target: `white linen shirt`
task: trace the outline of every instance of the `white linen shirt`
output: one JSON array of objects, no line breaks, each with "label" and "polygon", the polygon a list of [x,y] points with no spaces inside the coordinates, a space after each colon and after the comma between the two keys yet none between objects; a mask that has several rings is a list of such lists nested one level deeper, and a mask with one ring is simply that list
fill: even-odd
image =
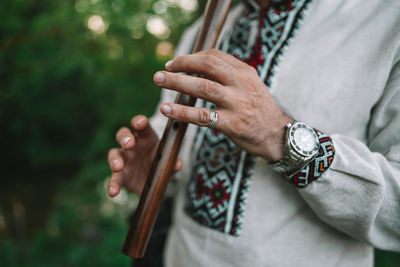
[{"label": "white linen shirt", "polygon": [[[179,185],[176,193],[172,227],[169,232],[165,255],[165,263],[167,267],[211,266],[373,266],[373,246],[383,249],[400,251],[400,40],[400,0],[332,0],[328,1],[314,0],[300,28],[280,61],[275,78],[272,94],[282,108],[298,121],[303,121],[327,134],[332,138],[336,153],[332,165],[321,177],[304,189],[296,189],[270,168],[266,161],[258,158],[249,192],[241,236],[228,235],[198,224],[185,213],[186,187],[190,174],[190,153],[197,126],[189,125],[181,152],[184,166],[177,178]],[[177,51],[177,55],[189,53],[199,26],[198,22],[185,32]],[[230,13],[223,32],[229,31],[245,6],[240,3]],[[150,121],[160,136],[167,119],[157,111]],[[176,92],[164,89],[160,103],[174,100]]]}]

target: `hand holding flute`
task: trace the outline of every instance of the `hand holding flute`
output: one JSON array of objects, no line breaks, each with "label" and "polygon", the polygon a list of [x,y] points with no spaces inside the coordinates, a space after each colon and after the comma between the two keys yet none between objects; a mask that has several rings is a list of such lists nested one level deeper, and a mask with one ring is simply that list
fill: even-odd
[{"label": "hand holding flute", "polygon": [[[121,187],[125,187],[129,191],[139,194],[141,194],[153,160],[159,144],[159,139],[149,122],[148,118],[142,115],[138,115],[131,119],[130,128],[126,127],[120,128],[116,134],[116,139],[121,148],[114,148],[109,151],[108,160],[112,173],[108,186],[108,192],[111,197],[115,197],[119,194]],[[179,158],[175,165],[174,172],[178,172],[182,167],[182,162]]]},{"label": "hand holding flute", "polygon": [[[203,21],[203,26],[196,43],[193,54],[179,57],[170,62],[166,66],[166,71],[157,72],[154,77],[155,85],[173,90],[179,93],[175,103],[164,103],[159,110],[170,119],[165,130],[162,140],[158,142],[156,135],[144,117],[132,119],[132,126],[136,133],[136,139],[127,128],[122,128],[117,134],[117,139],[123,148],[110,150],[109,159],[111,167],[114,172],[110,182],[109,191],[110,196],[116,195],[122,185],[135,192],[143,192],[122,252],[137,259],[143,256],[150,235],[169,179],[174,171],[178,171],[183,163],[176,158],[188,123],[204,126],[211,126],[228,136],[236,145],[246,151],[271,161],[279,160],[283,154],[285,126],[291,119],[277,106],[267,88],[260,78],[254,68],[232,56],[212,48],[214,47],[230,4],[230,0],[210,0]],[[193,107],[197,97],[217,105],[216,112],[221,118],[213,122],[210,109]],[[216,10],[223,13],[219,18],[212,17]],[[191,73],[197,76],[182,75],[177,72]],[[136,158],[141,158],[142,162],[139,169]],[[148,178],[145,182],[146,172],[150,172]],[[136,148],[133,142],[137,142]]]},{"label": "hand holding flute", "polygon": [[[272,161],[280,158],[283,150],[279,145],[283,139],[282,134],[283,125],[290,119],[277,107],[264,84],[259,79],[253,68],[229,55],[217,50],[212,50],[191,55],[180,57],[170,62],[166,71],[157,72],[153,78],[156,85],[204,99],[217,104],[219,119],[216,129],[224,133],[239,146],[248,151]],[[109,163],[113,173],[110,180],[108,189],[110,196],[114,197],[118,194],[121,186],[125,186],[129,190],[136,193],[141,193],[159,143],[158,138],[145,115],[139,115],[131,119],[131,127],[136,134],[132,133],[131,129],[123,127],[116,133],[116,138],[121,147],[109,150]],[[201,126],[209,126],[209,109],[189,107],[173,103],[164,103],[161,107],[161,111],[165,116],[177,120],[195,124]],[[205,74],[210,79],[189,76],[175,73],[182,71]],[[277,126],[268,125],[268,129],[261,129],[264,121],[276,122]],[[178,172],[182,166],[182,161],[178,158],[173,171]],[[264,139],[276,141],[270,144],[264,141],[265,145],[262,145]],[[251,106],[261,106],[258,110],[251,108]],[[258,134],[261,132],[265,133],[271,138]],[[255,133],[247,129],[255,129]],[[270,154],[265,153],[271,148]],[[213,81],[219,79],[219,83]]]}]

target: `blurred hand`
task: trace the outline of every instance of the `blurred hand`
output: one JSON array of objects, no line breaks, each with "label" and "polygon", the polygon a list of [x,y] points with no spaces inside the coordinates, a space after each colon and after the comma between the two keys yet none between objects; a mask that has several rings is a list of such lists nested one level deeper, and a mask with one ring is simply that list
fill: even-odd
[{"label": "blurred hand", "polygon": [[[109,150],[108,156],[108,160],[112,173],[108,187],[108,193],[112,198],[118,195],[122,186],[132,192],[140,194],[142,191],[150,170],[151,165],[158,147],[159,141],[158,137],[152,128],[147,118],[141,114],[132,118],[131,123],[132,130],[126,127],[120,128],[116,134],[116,139],[120,146],[120,148],[113,148]],[[175,168],[175,172],[178,172],[182,167],[182,161],[178,158]]]}]

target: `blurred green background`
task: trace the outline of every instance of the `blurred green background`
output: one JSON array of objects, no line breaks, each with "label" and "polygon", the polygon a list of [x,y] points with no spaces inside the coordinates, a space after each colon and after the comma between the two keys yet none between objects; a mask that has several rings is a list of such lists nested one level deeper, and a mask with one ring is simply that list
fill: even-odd
[{"label": "blurred green background", "polygon": [[[137,200],[136,196],[123,192],[115,199],[107,198],[105,188],[109,173],[106,157],[108,149],[116,145],[114,135],[118,128],[127,124],[132,116],[139,113],[151,115],[159,98],[159,89],[152,84],[152,75],[171,58],[182,31],[199,16],[205,1],[189,0],[7,0],[0,3],[0,116],[1,134],[0,143],[2,168],[0,194],[0,266],[130,266],[130,259],[119,252],[127,230],[127,214]],[[399,254],[378,251],[375,266],[396,266],[400,261]]]}]

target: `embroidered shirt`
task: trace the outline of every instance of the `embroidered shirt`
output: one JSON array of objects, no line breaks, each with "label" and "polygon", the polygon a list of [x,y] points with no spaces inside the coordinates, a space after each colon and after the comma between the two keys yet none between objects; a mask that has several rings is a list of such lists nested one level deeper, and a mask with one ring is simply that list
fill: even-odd
[{"label": "embroidered shirt", "polygon": [[[252,170],[251,184],[248,188],[245,214],[239,236],[235,236],[201,225],[185,212],[187,200],[187,188],[194,165],[187,159],[194,158],[193,147],[198,128],[189,124],[181,152],[183,167],[176,177],[178,188],[176,192],[172,226],[169,233],[165,254],[165,264],[169,267],[194,266],[313,266],[373,266],[373,246],[394,251],[400,251],[400,205],[400,179],[400,137],[398,131],[400,124],[400,34],[397,30],[400,24],[400,11],[397,0],[388,0],[383,6],[380,0],[364,1],[360,0],[348,1],[337,0],[323,1],[314,0],[307,9],[302,21],[289,45],[281,57],[271,80],[271,89],[277,102],[293,117],[329,134],[335,147],[335,157],[331,165],[321,177],[301,190],[288,185],[280,175],[269,168],[265,160],[258,157]],[[177,50],[177,56],[189,53],[200,22],[186,32]],[[246,8],[240,4],[229,13],[224,32],[230,32]],[[157,112],[151,122],[160,136],[166,124],[166,118]],[[161,103],[173,101],[176,93],[163,89]]]},{"label": "embroidered shirt", "polygon": [[[201,127],[198,132],[193,150],[194,157],[191,178],[188,188],[188,197],[186,211],[195,221],[207,227],[232,235],[239,235],[242,227],[247,196],[253,172],[255,157],[237,147],[228,137],[217,131]],[[298,0],[288,1],[284,4],[274,5],[261,12],[256,4],[250,0],[246,9],[229,35],[222,44],[222,49],[255,68],[264,82],[271,88],[274,75],[279,64],[279,59],[283,54],[301,23],[305,12],[312,0]],[[332,161],[334,153],[333,145],[329,137],[320,133],[321,148],[316,158],[298,172],[288,177],[288,181],[298,187],[304,187],[321,176],[324,171],[328,168]],[[210,109],[214,104],[204,103]]]}]

